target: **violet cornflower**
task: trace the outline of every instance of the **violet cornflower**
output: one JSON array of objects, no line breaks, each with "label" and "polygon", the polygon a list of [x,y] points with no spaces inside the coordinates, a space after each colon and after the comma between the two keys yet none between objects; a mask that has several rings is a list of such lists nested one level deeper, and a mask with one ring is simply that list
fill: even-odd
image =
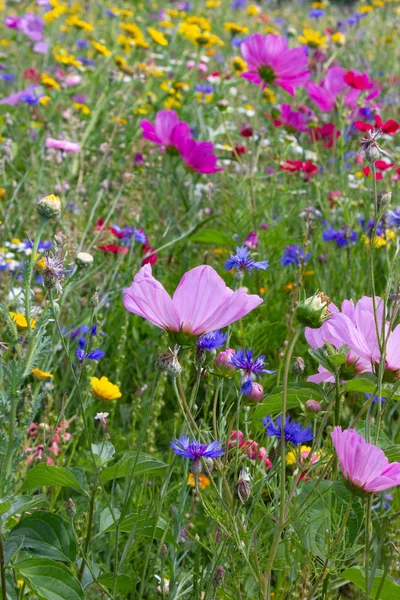
[{"label": "violet cornflower", "polygon": [[227,338],[226,334],[225,334],[219,330],[217,330],[203,335],[198,338],[196,344],[198,350],[203,351],[212,351],[217,349],[224,345]]},{"label": "violet cornflower", "polygon": [[224,452],[221,441],[215,441],[208,444],[204,444],[195,440],[191,440],[181,433],[181,436],[170,443],[174,453],[185,458],[189,458],[191,462],[191,471],[195,474],[199,474],[202,470],[202,459],[215,459],[220,457]]},{"label": "violet cornflower", "polygon": [[236,255],[231,255],[227,262],[225,264],[225,269],[230,270],[234,268],[242,272],[246,270],[250,273],[253,269],[260,270],[265,270],[269,267],[269,263],[267,260],[258,262],[253,260],[254,259],[250,256],[250,252],[249,248],[244,245],[240,247],[237,247],[236,251],[237,251]]},{"label": "violet cornflower", "polygon": [[[313,439],[313,433],[310,427],[303,428],[300,423],[290,421],[290,416],[287,415],[284,428],[285,441],[297,445]],[[275,424],[271,417],[267,415],[262,421],[266,429],[266,434],[271,437],[275,437],[280,440],[282,432],[282,419],[281,414],[276,418]]]},{"label": "violet cornflower", "polygon": [[241,382],[242,384],[240,392],[246,396],[250,396],[253,390],[253,378],[261,378],[263,373],[271,375],[277,373],[274,371],[268,370],[264,368],[265,356],[263,355],[253,360],[253,350],[246,350],[244,347],[243,350],[238,349],[232,357],[229,364],[238,369],[242,372]]},{"label": "violet cornflower", "polygon": [[89,360],[93,360],[97,361],[104,357],[105,353],[99,349],[95,349],[95,350],[89,353],[86,353],[82,348],[78,348],[76,352],[77,360],[78,358],[79,363],[82,363],[84,359]]},{"label": "violet cornflower", "polygon": [[298,265],[302,262],[306,263],[310,257],[310,253],[305,254],[303,249],[298,245],[291,245],[286,247],[284,252],[280,260],[280,264],[285,267],[293,264]]}]

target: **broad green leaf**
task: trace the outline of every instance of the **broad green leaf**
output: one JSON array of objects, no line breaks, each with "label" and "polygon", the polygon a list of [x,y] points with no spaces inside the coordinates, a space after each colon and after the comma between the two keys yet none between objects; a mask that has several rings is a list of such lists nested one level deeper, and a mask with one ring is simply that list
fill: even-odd
[{"label": "broad green leaf", "polygon": [[229,235],[217,230],[211,229],[205,229],[196,233],[189,238],[195,242],[213,244],[224,247],[228,246],[228,247],[232,246],[233,242],[233,238]]},{"label": "broad green leaf", "polygon": [[23,579],[31,590],[44,600],[84,600],[84,593],[81,585],[77,579],[65,565],[46,558],[32,558],[15,563],[15,568],[18,573],[18,578]]},{"label": "broad green leaf", "polygon": [[[383,431],[379,431],[377,442],[377,444],[381,449],[385,450],[390,447],[392,443],[388,437]],[[365,438],[366,425],[365,421],[359,421],[356,425],[356,431]],[[376,433],[376,426],[374,423],[370,423],[369,428],[371,441],[375,443]]]},{"label": "broad green leaf", "polygon": [[[351,567],[341,573],[341,578],[352,583],[362,590],[365,591],[365,573],[363,567]],[[388,575],[386,578],[379,596],[380,600],[398,600],[400,597],[400,585],[396,584]],[[383,571],[377,570],[372,583],[371,590],[371,598],[375,599],[383,575]]]},{"label": "broad green leaf", "polygon": [[33,497],[27,496],[20,496],[9,500],[9,508],[2,514],[1,518],[4,523],[8,518],[16,513],[21,513],[35,509],[49,504],[49,501],[46,495],[41,494]]},{"label": "broad green leaf", "polygon": [[[137,536],[150,537],[154,539],[160,540],[164,538],[167,543],[175,544],[176,541],[170,529],[169,528],[165,536],[165,532],[168,527],[168,523],[163,517],[159,517],[155,529],[154,526],[154,522],[155,516],[146,514],[132,514],[123,519],[120,525],[120,531],[123,532],[129,533],[134,529]],[[107,531],[111,532],[116,530],[115,524],[111,524]]]},{"label": "broad green leaf", "polygon": [[106,443],[91,444],[93,454],[95,455],[97,463],[100,466],[106,463],[112,458],[115,453],[115,449],[113,445],[109,442],[104,442]]},{"label": "broad green leaf", "polygon": [[389,445],[389,446],[385,448],[385,453],[390,463],[391,462],[400,462],[400,445]]},{"label": "broad green leaf", "polygon": [[76,477],[70,470],[66,468],[48,465],[45,463],[40,463],[29,471],[21,488],[21,491],[36,488],[43,486],[56,487],[54,486],[68,487],[80,492],[86,494]]},{"label": "broad green leaf", "polygon": [[[116,587],[117,591],[123,592],[124,591],[132,591],[134,583],[134,580],[126,574],[122,574],[117,577],[117,582]],[[114,581],[114,573],[105,573],[99,577],[98,576],[98,581],[106,588],[113,589]]]},{"label": "broad green leaf", "polygon": [[43,511],[37,511],[22,519],[12,530],[6,542],[6,546],[10,543],[22,543],[24,548],[33,554],[38,555],[56,560],[74,562],[76,555],[76,542],[70,524],[65,519],[58,515]]},{"label": "broad green leaf", "polygon": [[[346,392],[357,392],[377,395],[378,379],[373,373],[364,373],[354,377],[346,383],[344,390]],[[395,385],[388,383],[384,383],[382,390],[382,397],[387,398],[393,391]],[[397,387],[397,390],[391,398],[395,400],[400,400],[400,387]]]},{"label": "broad green leaf", "polygon": [[[303,383],[293,383],[289,385],[287,393],[287,410],[300,407],[300,402],[304,404],[307,400],[312,399],[322,402],[326,402],[326,396],[321,387],[316,384],[307,382]],[[252,417],[253,426],[258,430],[262,430],[264,427],[261,420],[267,415],[273,416],[281,412],[282,408],[282,385],[272,391],[270,395],[265,398],[261,403],[257,404]]]},{"label": "broad green leaf", "polygon": [[[128,474],[130,475],[135,464],[137,453],[135,452],[127,452],[116,464],[105,469],[101,474],[101,478],[103,483],[113,479],[123,477]],[[167,464],[149,455],[140,452],[134,471],[134,475],[145,475],[161,471],[169,467]]]},{"label": "broad green leaf", "polygon": [[[111,526],[115,523],[114,518],[108,506],[102,512],[100,516],[100,520],[99,531],[101,533],[107,530]],[[114,508],[113,511],[115,519],[118,521],[121,513],[120,509]]]}]

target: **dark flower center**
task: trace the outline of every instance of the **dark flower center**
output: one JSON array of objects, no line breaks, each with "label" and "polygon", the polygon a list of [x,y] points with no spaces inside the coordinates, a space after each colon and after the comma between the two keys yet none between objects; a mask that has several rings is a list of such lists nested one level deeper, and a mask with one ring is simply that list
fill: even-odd
[{"label": "dark flower center", "polygon": [[276,76],[274,72],[269,66],[265,65],[263,66],[262,66],[258,69],[258,73],[261,79],[268,84],[272,84],[276,78]]}]

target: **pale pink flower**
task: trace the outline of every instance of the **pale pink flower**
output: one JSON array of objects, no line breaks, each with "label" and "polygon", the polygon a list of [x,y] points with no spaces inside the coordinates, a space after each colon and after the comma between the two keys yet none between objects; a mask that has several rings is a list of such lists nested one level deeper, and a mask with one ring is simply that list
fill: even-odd
[{"label": "pale pink flower", "polygon": [[155,279],[152,275],[151,265],[145,264],[135,276],[132,285],[124,291],[123,302],[127,310],[146,319],[158,327],[173,332],[181,332],[196,336],[222,328],[243,317],[263,302],[258,295],[249,295],[241,288],[235,291],[228,288],[223,280],[211,266],[203,265],[190,270],[183,276],[172,298],[166,291],[160,282]]},{"label": "pale pink flower", "polygon": [[357,488],[368,493],[380,492],[393,487],[400,485],[400,462],[394,462],[390,464],[382,449],[372,444],[367,443],[363,437],[354,429],[348,429],[343,432],[341,426],[336,426],[331,434],[332,439],[339,461],[344,478]]},{"label": "pale pink flower", "polygon": [[80,144],[78,143],[71,142],[64,140],[59,140],[52,138],[47,138],[45,144],[46,148],[60,150],[66,152],[76,153],[80,151]]},{"label": "pale pink flower", "polygon": [[287,91],[290,95],[294,96],[294,88],[299,87],[305,84],[309,76],[309,72],[307,68],[307,57],[303,48],[299,47],[290,49],[287,46],[287,40],[282,36],[270,34],[265,36],[259,33],[255,33],[248,38],[241,45],[241,49],[242,55],[248,66],[248,71],[240,75],[246,79],[257,85],[261,85],[263,89],[269,85],[276,85],[281,87]]}]

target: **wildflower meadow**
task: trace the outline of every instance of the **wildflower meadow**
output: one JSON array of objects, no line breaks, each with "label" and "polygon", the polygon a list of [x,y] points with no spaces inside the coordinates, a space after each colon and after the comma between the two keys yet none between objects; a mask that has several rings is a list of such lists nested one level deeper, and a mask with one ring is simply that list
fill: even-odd
[{"label": "wildflower meadow", "polygon": [[237,0],[0,0],[0,600],[182,600],[400,600],[400,44],[400,0],[321,1]]}]

